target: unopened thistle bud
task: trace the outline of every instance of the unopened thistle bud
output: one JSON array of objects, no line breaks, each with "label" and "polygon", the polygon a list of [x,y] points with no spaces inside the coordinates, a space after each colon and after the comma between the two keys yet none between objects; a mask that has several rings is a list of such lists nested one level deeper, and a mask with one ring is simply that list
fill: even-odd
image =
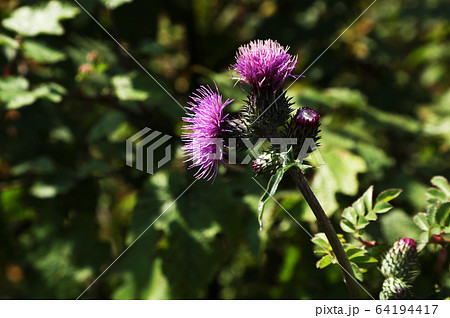
[{"label": "unopened thistle bud", "polygon": [[393,277],[388,277],[383,283],[382,291],[380,293],[380,300],[393,300],[408,299],[412,297],[412,287],[400,279]]},{"label": "unopened thistle bud", "polygon": [[381,264],[381,272],[386,278],[391,277],[399,278],[406,283],[413,283],[420,271],[419,268],[417,246],[416,242],[413,240],[408,238],[404,238],[397,241],[391,249],[387,253]]},{"label": "unopened thistle bud", "polygon": [[[294,147],[295,156],[298,156],[299,151],[301,150],[306,140],[309,139],[317,146],[319,146],[318,142],[321,138],[319,135],[320,120],[320,116],[315,110],[305,107],[298,110],[292,118],[285,131],[286,137],[291,138],[296,138],[298,143]],[[306,153],[310,153],[313,149],[312,150],[309,146]]]},{"label": "unopened thistle bud", "polygon": [[254,171],[256,175],[272,175],[280,166],[281,168],[281,160],[280,155],[275,152],[271,150],[270,150],[266,152],[257,157],[253,162],[252,166]]}]

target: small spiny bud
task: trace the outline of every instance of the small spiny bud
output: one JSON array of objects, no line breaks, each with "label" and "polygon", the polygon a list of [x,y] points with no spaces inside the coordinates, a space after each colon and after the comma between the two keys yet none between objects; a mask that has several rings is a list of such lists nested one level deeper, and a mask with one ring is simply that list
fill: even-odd
[{"label": "small spiny bud", "polygon": [[411,286],[402,281],[401,279],[393,277],[388,277],[383,283],[382,290],[380,293],[380,300],[392,300],[407,299],[412,297],[412,290]]},{"label": "small spiny bud", "polygon": [[418,260],[417,243],[413,240],[408,238],[404,238],[397,241],[391,249],[387,253],[381,264],[381,272],[386,278],[393,277],[401,279],[407,283],[412,283],[416,278],[420,272],[419,267]]},{"label": "small spiny bud", "polygon": [[256,175],[270,175],[274,173],[280,166],[281,168],[281,162],[279,154],[278,154],[273,151],[267,151],[256,158],[253,162],[252,166],[254,171]]}]

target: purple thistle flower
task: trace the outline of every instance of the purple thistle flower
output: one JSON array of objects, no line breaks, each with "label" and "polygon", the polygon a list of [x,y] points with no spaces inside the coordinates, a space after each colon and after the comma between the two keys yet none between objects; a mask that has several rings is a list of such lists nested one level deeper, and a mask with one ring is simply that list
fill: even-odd
[{"label": "purple thistle flower", "polygon": [[223,108],[233,101],[229,99],[222,103],[222,98],[216,85],[217,92],[213,91],[209,86],[202,86],[191,96],[192,102],[187,103],[193,107],[187,107],[189,117],[183,117],[183,121],[187,124],[181,129],[192,131],[182,133],[182,141],[186,143],[182,148],[185,157],[190,157],[185,161],[193,161],[189,168],[199,167],[198,171],[193,175],[198,179],[203,178],[209,180],[217,175],[219,162],[224,163],[223,136],[224,130],[222,125],[227,115],[223,115]]},{"label": "purple thistle flower", "polygon": [[297,56],[294,57],[287,53],[289,47],[284,48],[277,41],[269,40],[256,40],[240,47],[236,55],[236,64],[232,66],[239,77],[232,77],[239,81],[247,83],[255,89],[270,86],[275,92],[280,88],[287,77],[291,76],[297,62]]}]

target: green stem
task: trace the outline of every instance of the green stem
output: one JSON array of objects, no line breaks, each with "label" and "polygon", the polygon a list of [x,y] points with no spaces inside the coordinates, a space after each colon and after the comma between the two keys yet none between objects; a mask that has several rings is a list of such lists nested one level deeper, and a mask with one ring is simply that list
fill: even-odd
[{"label": "green stem", "polygon": [[336,256],[338,261],[341,266],[350,295],[352,299],[360,299],[360,292],[359,287],[349,260],[339,239],[333,226],[310,187],[302,172],[297,168],[295,169],[290,169],[289,171],[294,181],[312,210],[322,229],[325,233]]}]

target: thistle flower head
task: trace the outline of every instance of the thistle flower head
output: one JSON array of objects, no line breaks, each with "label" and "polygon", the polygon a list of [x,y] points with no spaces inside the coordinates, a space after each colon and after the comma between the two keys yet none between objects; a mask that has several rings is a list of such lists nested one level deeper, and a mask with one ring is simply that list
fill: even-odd
[{"label": "thistle flower head", "polygon": [[387,253],[381,264],[381,272],[386,277],[393,277],[401,279],[407,283],[411,283],[415,280],[419,273],[419,268],[417,246],[416,242],[414,240],[407,238],[397,240],[391,249]]},{"label": "thistle flower head", "polygon": [[183,121],[187,124],[182,129],[188,131],[182,133],[182,140],[185,144],[182,148],[185,157],[189,158],[185,161],[191,161],[190,169],[195,167],[199,168],[194,176],[199,179],[202,178],[209,180],[217,175],[219,163],[223,163],[224,159],[223,140],[223,135],[224,131],[223,124],[226,117],[223,114],[223,109],[233,101],[231,100],[222,101],[222,97],[219,92],[217,86],[215,92],[208,86],[202,86],[191,97],[192,101],[188,104],[192,107],[187,107],[188,111],[188,117],[183,117]]},{"label": "thistle flower head", "polygon": [[250,85],[253,89],[259,89],[263,87],[270,87],[273,91],[277,91],[282,85],[286,78],[290,76],[295,67],[298,58],[294,57],[288,53],[289,47],[284,48],[277,41],[269,40],[256,40],[240,47],[236,55],[236,64],[232,65],[238,76],[234,78],[241,82],[245,82]]}]

